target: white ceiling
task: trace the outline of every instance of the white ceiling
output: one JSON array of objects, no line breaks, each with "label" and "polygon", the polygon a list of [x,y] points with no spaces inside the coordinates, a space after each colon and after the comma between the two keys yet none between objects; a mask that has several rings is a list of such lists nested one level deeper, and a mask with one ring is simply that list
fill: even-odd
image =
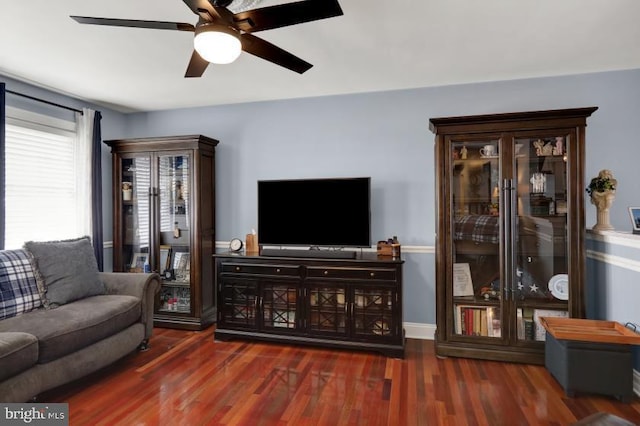
[{"label": "white ceiling", "polygon": [[[261,37],[313,64],[314,68],[301,75],[245,53],[232,65],[210,65],[201,78],[184,79],[184,73],[192,51],[192,33],[187,32],[81,25],[70,19],[70,15],[196,23],[197,18],[181,0],[44,0],[12,1],[2,0],[0,8],[0,73],[15,78],[125,112],[153,110],[377,91],[625,69],[640,68],[640,0],[340,0],[343,16],[257,33]],[[262,6],[287,2],[283,0],[265,0]]]}]

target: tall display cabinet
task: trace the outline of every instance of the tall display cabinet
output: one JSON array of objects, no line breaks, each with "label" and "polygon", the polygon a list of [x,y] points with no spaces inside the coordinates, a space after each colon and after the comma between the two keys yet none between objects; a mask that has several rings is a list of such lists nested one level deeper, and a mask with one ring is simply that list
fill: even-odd
[{"label": "tall display cabinet", "polygon": [[585,313],[583,289],[585,260],[584,247],[584,177],[586,120],[597,108],[587,108],[430,119],[430,128],[436,135],[435,144],[437,211],[436,272],[436,299],[437,314],[436,355],[543,364],[545,332],[539,321],[539,317],[554,316],[583,317]]},{"label": "tall display cabinet", "polygon": [[219,141],[200,135],[114,140],[104,141],[112,149],[113,175],[113,270],[121,272],[156,272],[162,275],[162,284],[155,304],[154,325],[162,327],[199,330],[214,322],[216,317],[216,306],[212,257],[215,245],[215,148]]}]

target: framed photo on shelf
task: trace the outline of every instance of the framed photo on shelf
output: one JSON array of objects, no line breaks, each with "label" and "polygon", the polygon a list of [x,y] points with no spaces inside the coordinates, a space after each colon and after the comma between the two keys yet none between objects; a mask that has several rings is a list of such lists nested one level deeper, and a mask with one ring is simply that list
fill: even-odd
[{"label": "framed photo on shelf", "polygon": [[134,253],[131,261],[130,268],[130,272],[144,272],[144,265],[149,263],[149,253]]},{"label": "framed photo on shelf", "polygon": [[188,282],[190,275],[190,252],[175,252],[173,259],[173,268],[176,281]]},{"label": "framed photo on shelf", "polygon": [[640,207],[629,207],[629,212],[632,223],[632,229],[634,234],[640,234]]},{"label": "framed photo on shelf", "polygon": [[160,259],[159,270],[163,272],[171,269],[171,246],[169,245],[160,245]]},{"label": "framed photo on shelf", "polygon": [[453,297],[464,296],[473,296],[474,292],[469,263],[455,263],[453,266]]}]

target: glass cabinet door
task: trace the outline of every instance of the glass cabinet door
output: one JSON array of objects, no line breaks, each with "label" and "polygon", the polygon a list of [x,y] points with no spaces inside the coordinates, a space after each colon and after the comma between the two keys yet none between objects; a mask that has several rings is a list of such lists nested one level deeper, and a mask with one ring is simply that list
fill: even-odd
[{"label": "glass cabinet door", "polygon": [[160,310],[175,311],[187,313],[191,311],[191,277],[190,232],[191,225],[190,220],[191,200],[190,175],[190,157],[183,155],[160,155],[158,159],[158,204],[157,223],[159,239],[159,248],[157,258],[154,262],[154,270],[162,274],[161,301]]},{"label": "glass cabinet door", "polygon": [[517,316],[517,340],[544,341],[545,332],[538,319],[542,316],[568,316],[569,285],[568,281],[567,220],[568,185],[567,180],[567,150],[569,135],[534,135],[530,137],[516,137],[514,141],[515,145],[515,170],[517,217],[517,227],[515,233],[515,280],[513,290]]},{"label": "glass cabinet door", "polygon": [[121,229],[122,253],[120,253],[122,270],[126,272],[151,272],[151,266],[151,198],[150,194],[151,182],[151,164],[150,157],[135,157],[133,158],[122,158],[121,163],[121,183],[122,189],[121,193],[122,223]]},{"label": "glass cabinet door", "polygon": [[500,166],[501,140],[489,137],[484,139],[453,141],[449,144],[452,165],[450,178],[451,210],[453,214],[451,226],[453,255],[450,288],[446,291],[450,292],[453,302],[453,327],[448,327],[455,336],[478,336],[490,338],[499,338],[503,335],[501,314],[503,311],[501,297],[502,292],[501,267],[501,189],[500,185],[501,173]]},{"label": "glass cabinet door", "polygon": [[312,333],[320,335],[339,335],[346,336],[348,331],[347,326],[347,318],[349,306],[347,298],[347,292],[345,286],[337,286],[326,283],[320,284],[311,284],[309,290],[310,303],[309,310],[309,329]]},{"label": "glass cabinet door", "polygon": [[262,325],[264,329],[287,328],[291,329],[296,328],[297,320],[297,304],[298,286],[296,281],[288,285],[282,283],[262,282],[262,296],[260,303],[262,310]]},{"label": "glass cabinet door", "polygon": [[220,309],[219,322],[222,325],[232,325],[238,327],[254,328],[257,324],[258,314],[258,303],[259,299],[258,292],[258,282],[252,280],[226,279],[221,289],[222,304]]},{"label": "glass cabinet door", "polygon": [[393,320],[393,309],[396,293],[393,288],[377,287],[354,287],[353,314],[353,335],[360,337],[370,337],[379,336],[380,338],[391,337],[395,332],[395,324]]}]

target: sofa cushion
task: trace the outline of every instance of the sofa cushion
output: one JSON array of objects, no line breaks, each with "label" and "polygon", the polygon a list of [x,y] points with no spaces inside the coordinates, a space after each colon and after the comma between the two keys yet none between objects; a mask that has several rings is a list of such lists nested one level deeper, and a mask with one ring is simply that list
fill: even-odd
[{"label": "sofa cushion", "polygon": [[32,334],[37,337],[39,344],[39,363],[45,363],[69,354],[114,334],[126,328],[140,319],[141,311],[141,301],[137,297],[122,295],[99,295],[75,301],[50,310],[38,310],[16,317],[0,321],[0,331],[19,331]]},{"label": "sofa cushion", "polygon": [[34,268],[37,283],[43,303],[46,308],[54,308],[72,301],[105,293],[105,288],[98,275],[97,261],[89,237],[85,237],[77,239],[45,242],[25,242],[25,249],[30,253]]},{"label": "sofa cushion", "polygon": [[0,320],[18,315],[22,313],[30,311],[41,306],[41,301],[34,273],[28,253],[25,250],[20,249],[16,250],[4,250],[0,251]]},{"label": "sofa cushion", "polygon": [[38,342],[36,337],[28,333],[16,332],[2,332],[0,335],[0,364],[2,367],[0,370],[0,381],[13,376],[23,371],[36,364],[38,360]]}]

